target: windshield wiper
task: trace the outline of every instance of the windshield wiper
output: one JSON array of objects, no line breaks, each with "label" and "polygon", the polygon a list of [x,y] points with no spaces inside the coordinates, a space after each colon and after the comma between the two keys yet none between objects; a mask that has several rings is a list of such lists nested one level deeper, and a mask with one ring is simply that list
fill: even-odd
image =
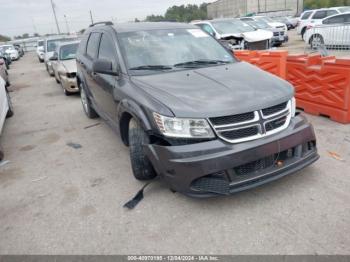
[{"label": "windshield wiper", "polygon": [[229,61],[217,60],[206,60],[202,59],[204,60],[197,60],[180,63],[174,65],[174,67],[196,67],[204,65],[212,65],[225,64],[230,63]]},{"label": "windshield wiper", "polygon": [[171,70],[172,68],[172,67],[164,65],[144,65],[140,66],[129,68],[129,70]]}]

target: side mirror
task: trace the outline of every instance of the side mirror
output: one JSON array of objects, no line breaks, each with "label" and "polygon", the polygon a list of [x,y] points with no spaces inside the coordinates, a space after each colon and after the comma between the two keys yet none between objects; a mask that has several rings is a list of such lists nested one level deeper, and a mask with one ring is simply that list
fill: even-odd
[{"label": "side mirror", "polygon": [[57,61],[58,59],[57,54],[54,54],[53,56],[48,59],[51,61]]},{"label": "side mirror", "polygon": [[92,69],[94,73],[99,73],[109,75],[118,76],[119,74],[118,72],[113,70],[112,62],[108,60],[104,59],[96,59],[93,63]]}]

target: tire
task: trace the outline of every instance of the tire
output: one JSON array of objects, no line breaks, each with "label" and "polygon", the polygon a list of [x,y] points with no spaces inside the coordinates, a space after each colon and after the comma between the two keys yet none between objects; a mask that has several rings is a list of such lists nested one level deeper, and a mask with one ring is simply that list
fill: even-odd
[{"label": "tire", "polygon": [[62,86],[64,94],[67,96],[72,96],[70,95],[74,94],[68,91]]},{"label": "tire", "polygon": [[56,83],[59,84],[60,84],[60,82],[56,77],[55,75],[55,77]]},{"label": "tire", "polygon": [[129,123],[129,130],[128,134],[129,138],[129,143],[130,159],[133,173],[134,177],[138,180],[148,180],[152,179],[156,177],[156,173],[151,163],[143,151],[143,145],[149,143],[149,137],[138,123],[132,118]]},{"label": "tire", "polygon": [[88,118],[93,119],[98,117],[98,115],[95,110],[94,110],[88,97],[86,93],[86,90],[83,84],[81,82],[80,85],[80,95],[83,108],[84,111]]},{"label": "tire", "polygon": [[0,148],[0,163],[4,158],[4,154],[2,150]]},{"label": "tire", "polygon": [[9,107],[6,117],[7,118],[9,118],[13,116],[14,114],[13,106],[11,100],[11,99],[7,90],[6,89],[7,102],[8,100]]},{"label": "tire", "polygon": [[311,48],[311,49],[316,50],[316,49],[324,44],[324,41],[322,36],[318,34],[311,36],[310,44]]}]

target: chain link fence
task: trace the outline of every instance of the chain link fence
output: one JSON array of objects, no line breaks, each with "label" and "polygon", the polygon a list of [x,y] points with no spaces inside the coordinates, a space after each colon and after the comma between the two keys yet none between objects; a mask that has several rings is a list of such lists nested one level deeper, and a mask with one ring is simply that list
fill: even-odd
[{"label": "chain link fence", "polygon": [[350,23],[343,23],[345,24],[327,25],[317,25],[308,29],[304,35],[305,46],[304,49],[305,53],[319,53],[323,56],[327,56],[330,55],[338,57],[343,57],[347,56],[350,57]]}]

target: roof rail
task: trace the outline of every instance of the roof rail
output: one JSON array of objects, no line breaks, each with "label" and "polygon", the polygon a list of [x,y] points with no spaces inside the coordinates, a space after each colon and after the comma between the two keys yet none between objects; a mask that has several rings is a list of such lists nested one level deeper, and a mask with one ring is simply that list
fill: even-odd
[{"label": "roof rail", "polygon": [[97,22],[90,25],[89,27],[91,27],[102,24],[105,25],[112,25],[114,24],[110,21],[104,21],[100,22]]}]

